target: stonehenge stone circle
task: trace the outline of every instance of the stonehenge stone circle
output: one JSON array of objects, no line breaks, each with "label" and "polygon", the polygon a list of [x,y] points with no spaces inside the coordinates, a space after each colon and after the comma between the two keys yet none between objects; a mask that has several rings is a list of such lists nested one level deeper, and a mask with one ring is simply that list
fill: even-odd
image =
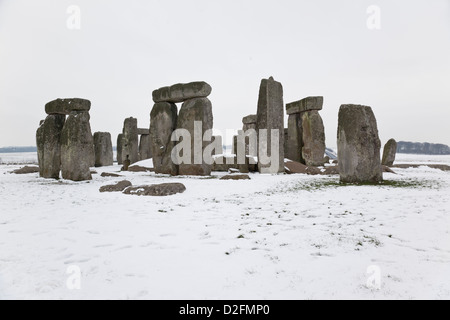
[{"label": "stonehenge stone circle", "polygon": [[338,151],[340,180],[344,183],[377,183],[383,181],[383,176],[380,155],[381,143],[379,138],[376,118],[371,108],[367,106],[355,105],[342,105],[339,112],[338,129]]},{"label": "stonehenge stone circle", "polygon": [[90,111],[91,106],[91,102],[88,100],[76,98],[71,99],[57,99],[46,104],[45,107],[45,112],[50,115],[51,114],[69,115],[73,111],[82,112],[86,112]]},{"label": "stonehenge stone circle", "polygon": [[[259,160],[258,168],[261,173],[276,174],[285,172],[284,165],[284,114],[283,91],[282,84],[274,80],[272,76],[268,79],[263,79],[261,82],[258,102],[257,121],[257,132],[261,135],[261,129],[267,129],[267,139],[260,139],[258,149],[258,156]],[[261,159],[268,156],[272,156],[277,157],[279,162],[276,168],[268,164],[262,164]],[[272,130],[277,130],[279,139],[277,146],[277,150],[272,150],[271,136]]]},{"label": "stonehenge stone circle", "polygon": [[178,169],[171,159],[171,154],[175,144],[171,139],[173,131],[176,129],[177,121],[177,107],[175,104],[166,102],[160,102],[155,104],[151,112],[150,137],[151,148],[153,159],[153,163],[156,173],[161,174],[169,174],[173,176],[178,175]]},{"label": "stonehenge stone circle", "polygon": [[123,134],[119,134],[117,138],[117,159],[118,165],[122,165],[123,163],[122,152],[123,138]]},{"label": "stonehenge stone circle", "polygon": [[321,117],[317,111],[310,111],[302,113],[303,142],[302,156],[307,166],[324,166],[324,156],[326,147],[324,126],[323,121]]},{"label": "stonehenge stone circle", "polygon": [[61,136],[65,121],[65,116],[58,114],[52,114],[47,116],[47,117],[37,130],[36,137],[37,148],[40,177],[44,178],[59,179],[61,167]]},{"label": "stonehenge stone circle", "polygon": [[138,132],[137,119],[132,117],[125,119],[124,124],[123,130],[122,153],[122,159],[123,161],[128,158],[131,164],[135,163],[139,161],[139,139]]},{"label": "stonehenge stone circle", "polygon": [[[190,164],[184,163],[179,165],[179,175],[208,176],[210,175],[212,166],[206,163],[203,157],[203,151],[212,141],[202,141],[202,147],[199,151],[195,146],[195,122],[201,122],[202,126],[202,130],[201,134],[203,138],[206,131],[213,128],[213,123],[212,102],[207,98],[197,98],[185,101],[179,111],[177,123],[177,129],[185,129],[191,134],[191,159]],[[195,153],[201,153],[202,164],[196,164],[196,158],[200,158],[200,154]]]},{"label": "stonehenge stone circle", "polygon": [[92,155],[94,154],[94,147],[93,138],[89,121],[90,117],[88,112],[72,112],[66,120],[61,136],[61,161],[62,175],[63,179],[75,181],[83,181],[92,179],[90,169]]},{"label": "stonehenge stone circle", "polygon": [[396,158],[397,149],[398,145],[395,139],[390,139],[386,144],[384,147],[382,162],[382,165],[390,167],[393,166]]},{"label": "stonehenge stone circle", "polygon": [[95,161],[95,167],[112,166],[113,164],[113,150],[112,145],[111,134],[107,132],[96,132],[94,135],[94,139]]},{"label": "stonehenge stone circle", "polygon": [[177,84],[170,87],[164,87],[154,91],[152,95],[155,103],[164,102],[175,103],[179,103],[184,102],[191,99],[198,98],[206,98],[211,94],[212,90],[211,86],[205,82],[194,82],[186,84]]}]

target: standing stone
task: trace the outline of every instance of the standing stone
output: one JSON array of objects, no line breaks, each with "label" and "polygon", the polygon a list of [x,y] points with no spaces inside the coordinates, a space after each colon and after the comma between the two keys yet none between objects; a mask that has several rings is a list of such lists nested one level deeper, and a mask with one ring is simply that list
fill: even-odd
[{"label": "standing stone", "polygon": [[[243,123],[243,130],[247,135],[245,141],[245,147],[246,155],[248,156],[255,157],[255,159],[258,155],[257,148],[258,143],[257,124],[257,115],[250,115],[245,117],[244,117],[242,121]],[[250,136],[250,130],[255,130],[254,135],[255,136]],[[251,139],[253,144],[252,149],[251,151],[250,144]]]},{"label": "standing stone", "polygon": [[[203,150],[212,142],[208,141],[203,141],[203,137],[205,132],[212,129],[213,125],[213,117],[211,101],[207,98],[197,98],[186,101],[181,107],[177,123],[177,129],[185,129],[191,134],[191,159],[190,164],[182,163],[179,167],[179,175],[209,176],[211,173],[212,166],[205,163],[203,156]],[[195,146],[195,133],[194,128],[195,122],[200,122],[202,126],[202,131],[197,133],[201,135],[201,141],[198,141],[199,145],[201,142],[201,149],[199,151]],[[195,161],[198,158],[202,159],[196,165]],[[194,153],[198,150],[198,154]]]},{"label": "standing stone", "polygon": [[324,166],[324,157],[326,146],[325,141],[325,137],[324,126],[323,121],[318,111],[310,111],[302,113],[303,140],[302,157],[304,159],[307,166]]},{"label": "standing stone", "polygon": [[283,139],[284,137],[284,142],[285,158],[288,153],[289,153],[288,136],[288,130],[286,127],[284,130],[284,134]]},{"label": "standing stone", "polygon": [[214,149],[214,151],[212,155],[215,156],[223,155],[224,154],[223,149],[223,140],[222,136],[213,136],[212,138],[212,142],[213,144],[217,144],[218,149]]},{"label": "standing stone", "polygon": [[139,147],[139,156],[141,161],[144,160],[150,159],[152,158],[151,143],[150,135],[148,133],[147,135],[143,134],[144,135],[141,135]]},{"label": "standing stone", "polygon": [[257,126],[257,115],[250,115],[248,116],[243,118],[243,130],[246,131],[252,129],[256,130]]},{"label": "standing stone", "polygon": [[169,174],[173,176],[178,175],[178,169],[171,159],[171,154],[175,144],[171,141],[172,133],[176,129],[177,121],[177,107],[174,103],[161,102],[155,104],[151,112],[150,136],[151,148],[153,159],[153,163],[156,173],[161,174]]},{"label": "standing stone", "polygon": [[118,165],[122,165],[123,163],[122,153],[123,143],[123,134],[119,134],[117,138],[117,159]]},{"label": "standing stone", "polygon": [[112,166],[114,161],[113,160],[113,150],[112,145],[111,134],[107,132],[96,132],[94,135],[95,162],[95,167]]},{"label": "standing stone", "polygon": [[37,131],[36,136],[38,159],[40,173],[40,177],[45,178],[59,179],[61,167],[61,135],[65,122],[65,115],[53,114],[55,115],[49,115],[40,126]]},{"label": "standing stone", "polygon": [[93,152],[93,138],[89,121],[90,117],[88,112],[72,112],[65,123],[61,136],[61,157],[62,177],[65,179],[75,181],[83,181],[92,179],[90,171],[91,155]]},{"label": "standing stone", "polygon": [[286,152],[286,158],[293,161],[305,164],[302,154],[302,150],[304,145],[303,140],[303,130],[302,117],[300,113],[290,114],[288,120],[288,133],[287,142],[288,148]]},{"label": "standing stone", "polygon": [[[257,123],[257,130],[259,134],[259,139],[258,156],[259,160],[258,167],[260,173],[276,174],[285,172],[284,165],[284,114],[283,91],[282,85],[271,77],[270,79],[263,79],[261,83],[258,102]],[[270,164],[266,165],[262,164],[261,159],[267,157],[273,156],[277,158],[279,163],[276,167],[271,168]],[[278,141],[276,144],[278,150],[272,150],[271,136],[272,130],[278,130]],[[267,129],[267,139],[261,139],[261,129]]]},{"label": "standing stone", "polygon": [[390,167],[393,166],[396,158],[397,149],[398,145],[396,141],[397,140],[392,139],[388,141],[384,147],[384,149],[382,161],[382,165]]},{"label": "standing stone", "polygon": [[380,158],[381,143],[378,134],[377,122],[374,113],[370,107],[358,105],[342,105],[339,112],[338,131],[338,147],[339,169],[341,182],[348,183],[376,183],[383,181],[382,168]]},{"label": "standing stone", "polygon": [[234,136],[233,137],[232,153],[233,155],[237,155],[238,149],[238,136],[236,135]]},{"label": "standing stone", "polygon": [[124,124],[123,133],[122,156],[122,160],[128,159],[130,160],[131,164],[135,163],[139,161],[139,139],[138,132],[137,119],[130,117],[132,118],[125,119]]}]

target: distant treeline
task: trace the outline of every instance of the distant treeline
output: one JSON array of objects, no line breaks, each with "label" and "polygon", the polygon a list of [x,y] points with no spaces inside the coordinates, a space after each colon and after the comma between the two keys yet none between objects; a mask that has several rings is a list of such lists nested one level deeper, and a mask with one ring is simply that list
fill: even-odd
[{"label": "distant treeline", "polygon": [[[37,147],[3,147],[5,148],[0,148],[0,153],[24,153],[33,152],[37,152]],[[116,151],[116,147],[114,145],[113,150]]]},{"label": "distant treeline", "polygon": [[421,143],[411,142],[406,142],[402,141],[398,143],[397,153],[410,154],[436,155],[450,155],[450,147],[446,145],[442,144]]},{"label": "distant treeline", "polygon": [[37,152],[37,148],[35,147],[7,147],[3,148],[0,148],[0,153],[18,153],[33,152]]}]

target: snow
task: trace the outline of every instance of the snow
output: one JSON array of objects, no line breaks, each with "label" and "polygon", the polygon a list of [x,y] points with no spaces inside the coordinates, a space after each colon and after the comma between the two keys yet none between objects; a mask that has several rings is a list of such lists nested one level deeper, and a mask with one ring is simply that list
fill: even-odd
[{"label": "snow", "polygon": [[[214,173],[215,178],[171,177],[145,173],[125,172],[121,178],[100,178],[102,172],[118,172],[121,166],[94,169],[98,172],[91,182],[52,181],[39,178],[37,174],[13,175],[6,173],[20,167],[16,165],[1,165],[0,173],[0,298],[5,299],[361,299],[450,299],[450,293],[450,201],[450,173],[424,167],[413,169],[394,169],[398,174],[385,174],[386,180],[408,184],[404,186],[337,186],[338,177],[297,175],[269,175],[251,174],[251,181],[223,181],[218,179],[223,173]],[[118,193],[98,193],[101,186],[115,183],[127,178],[136,186],[169,182],[182,182],[188,188],[185,193],[168,197],[145,197],[129,196]],[[66,272],[70,266],[81,269],[81,290],[70,290],[66,284],[71,275]],[[367,287],[371,265],[380,269],[381,288]],[[399,162],[427,163],[427,156],[400,156]],[[432,163],[450,164],[450,157],[432,158]],[[137,164],[148,168],[149,161]]]}]

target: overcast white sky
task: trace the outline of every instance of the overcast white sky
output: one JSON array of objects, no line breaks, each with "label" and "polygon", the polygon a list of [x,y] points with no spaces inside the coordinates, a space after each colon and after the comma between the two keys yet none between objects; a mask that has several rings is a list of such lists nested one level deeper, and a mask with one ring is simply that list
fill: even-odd
[{"label": "overcast white sky", "polygon": [[[124,118],[133,116],[138,118],[140,127],[148,127],[152,105],[151,92],[160,87],[177,83],[204,80],[211,84],[215,128],[221,130],[242,128],[241,118],[256,111],[260,79],[272,76],[283,84],[285,104],[314,94],[326,97],[322,113],[324,119],[328,146],[336,147],[337,116],[340,105],[346,103],[371,105],[377,117],[382,143],[390,139],[450,144],[450,0],[308,0],[69,0],[0,0],[0,146],[22,146],[35,145],[35,132],[40,120],[45,118],[44,104],[56,98],[80,97],[92,100],[91,123],[93,131],[110,131],[114,138],[121,131]],[[367,28],[367,9],[371,4],[381,7],[381,30],[372,31]],[[65,26],[69,16],[66,11],[71,4],[81,8],[81,30],[70,30]]]}]

